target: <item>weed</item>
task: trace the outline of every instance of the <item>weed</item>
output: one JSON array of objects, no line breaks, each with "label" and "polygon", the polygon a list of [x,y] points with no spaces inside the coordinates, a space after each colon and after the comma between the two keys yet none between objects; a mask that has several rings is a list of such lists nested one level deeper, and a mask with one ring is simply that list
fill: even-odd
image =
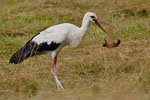
[{"label": "weed", "polygon": [[38,84],[34,82],[33,83],[25,84],[24,89],[23,89],[25,94],[28,94],[30,96],[35,95],[37,92],[38,88]]}]

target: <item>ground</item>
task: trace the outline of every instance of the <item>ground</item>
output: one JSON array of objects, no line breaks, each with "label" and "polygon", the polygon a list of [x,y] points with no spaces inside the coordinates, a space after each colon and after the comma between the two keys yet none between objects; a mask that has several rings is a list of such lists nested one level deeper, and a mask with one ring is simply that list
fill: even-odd
[{"label": "ground", "polygon": [[[150,0],[77,0],[8,0],[3,0],[0,4],[0,75],[0,100],[149,100],[150,98],[150,27]],[[45,54],[44,54],[29,58],[20,64],[9,64],[9,59],[15,51],[22,47],[31,37],[50,26],[61,23],[68,22],[81,27],[83,15],[88,11],[95,12],[99,17],[117,28],[114,31],[115,35],[122,41],[119,47],[110,49],[102,47],[102,43],[104,42],[105,33],[100,30],[95,24],[91,24],[82,42],[76,49],[68,46],[63,49],[62,50],[59,55],[57,69],[59,78],[65,89],[64,91],[57,89],[55,81],[50,74],[51,66],[51,57]],[[108,26],[102,25],[107,30]]]}]

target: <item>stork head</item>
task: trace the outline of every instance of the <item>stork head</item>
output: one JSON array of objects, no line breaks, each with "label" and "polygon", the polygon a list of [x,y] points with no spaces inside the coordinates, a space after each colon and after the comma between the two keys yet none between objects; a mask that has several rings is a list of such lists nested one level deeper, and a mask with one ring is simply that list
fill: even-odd
[{"label": "stork head", "polygon": [[[103,20],[97,17],[97,15],[94,13],[93,12],[88,12],[85,14],[86,20],[89,20],[91,22],[95,23],[97,26],[100,27],[105,33],[107,33],[104,28],[102,27],[100,23],[103,23],[103,24],[108,25],[114,28],[114,27],[104,21]],[[100,23],[99,22],[100,22]]]}]

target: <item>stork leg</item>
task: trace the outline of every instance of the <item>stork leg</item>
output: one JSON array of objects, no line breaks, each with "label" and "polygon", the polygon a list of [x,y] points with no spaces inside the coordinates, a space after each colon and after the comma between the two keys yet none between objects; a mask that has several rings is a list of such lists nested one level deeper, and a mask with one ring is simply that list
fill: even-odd
[{"label": "stork leg", "polygon": [[52,67],[51,73],[53,77],[54,77],[58,88],[64,89],[62,85],[57,76],[56,65],[57,60],[57,56],[56,56],[53,58]]}]

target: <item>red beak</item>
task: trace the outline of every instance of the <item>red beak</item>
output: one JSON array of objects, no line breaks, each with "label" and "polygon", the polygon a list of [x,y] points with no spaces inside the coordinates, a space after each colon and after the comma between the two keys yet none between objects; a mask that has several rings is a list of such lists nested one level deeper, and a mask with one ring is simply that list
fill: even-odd
[{"label": "red beak", "polygon": [[99,18],[95,19],[94,20],[95,24],[99,27],[106,33],[107,33],[105,30],[98,22],[100,22],[113,28],[115,28],[115,27],[107,23],[101,19]]}]

